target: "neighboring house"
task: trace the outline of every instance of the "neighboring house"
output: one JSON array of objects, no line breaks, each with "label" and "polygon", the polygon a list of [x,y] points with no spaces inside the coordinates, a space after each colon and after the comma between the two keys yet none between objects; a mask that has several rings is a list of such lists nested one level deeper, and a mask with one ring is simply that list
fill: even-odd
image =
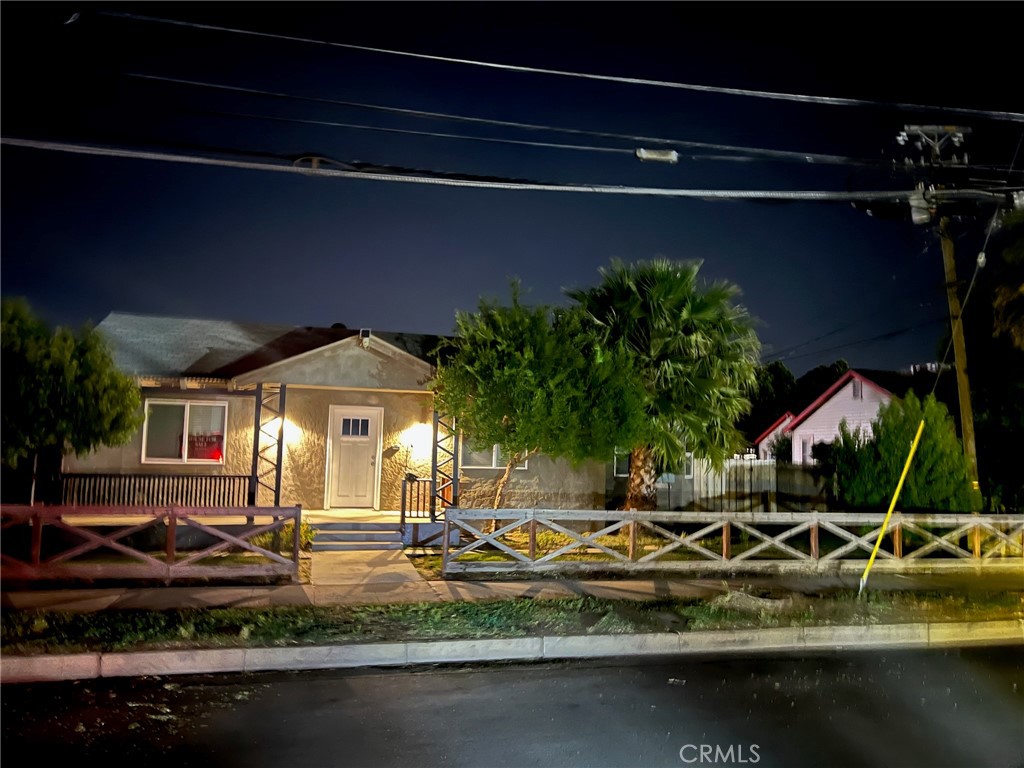
[{"label": "neighboring house", "polygon": [[893,393],[853,370],[849,370],[830,387],[791,420],[784,431],[792,438],[792,455],[791,460],[793,464],[813,464],[812,451],[814,443],[831,443],[839,434],[840,423],[845,420],[851,430],[860,428],[862,434],[871,437],[871,422],[876,418],[880,407],[891,401]]},{"label": "neighboring house", "polygon": [[[136,377],[141,387],[145,420],[137,435],[125,446],[100,449],[84,458],[68,457],[65,462],[65,500],[69,503],[166,503],[157,499],[199,494],[221,506],[299,504],[305,509],[356,508],[397,511],[401,504],[402,480],[409,474],[430,478],[435,440],[433,398],[429,386],[439,337],[343,328],[294,327],[114,312],[98,324],[120,369]],[[543,457],[532,457],[526,466],[516,472],[509,489],[509,502],[516,506],[595,507],[603,500],[605,480],[603,464],[576,469]],[[467,446],[461,452],[460,504],[488,506],[504,462],[495,452],[485,457]]]},{"label": "neighboring house", "polygon": [[909,374],[884,371],[865,371],[849,370],[794,417],[789,411],[767,429],[755,442],[759,456],[763,457],[770,452],[771,444],[781,436],[788,435],[792,440],[791,463],[796,464],[813,464],[812,450],[815,443],[830,443],[838,436],[840,424],[844,419],[851,430],[860,428],[862,434],[871,437],[872,423],[877,417],[880,408],[896,397],[903,397],[910,388],[923,395],[933,386],[934,374],[928,372]]}]

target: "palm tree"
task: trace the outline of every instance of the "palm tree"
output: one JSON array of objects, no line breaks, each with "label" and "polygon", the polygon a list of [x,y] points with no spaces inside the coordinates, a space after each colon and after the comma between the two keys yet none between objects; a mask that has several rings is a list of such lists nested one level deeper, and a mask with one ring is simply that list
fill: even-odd
[{"label": "palm tree", "polygon": [[753,321],[744,307],[734,303],[741,291],[730,282],[697,283],[701,262],[676,262],[660,259],[629,264],[614,260],[610,269],[600,269],[604,281],[593,289],[567,291],[568,296],[579,303],[607,332],[609,342],[622,342],[634,353],[636,370],[643,377],[647,395],[647,420],[643,431],[631,446],[626,508],[649,510],[657,508],[656,483],[659,468],[680,468],[687,450],[719,467],[743,442],[734,422],[751,407],[747,394],[753,390],[760,345],[753,328]]}]

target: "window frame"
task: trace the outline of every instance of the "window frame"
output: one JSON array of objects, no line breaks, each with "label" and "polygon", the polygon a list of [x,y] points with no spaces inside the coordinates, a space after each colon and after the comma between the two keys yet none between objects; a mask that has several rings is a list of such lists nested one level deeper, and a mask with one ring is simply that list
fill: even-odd
[{"label": "window frame", "polygon": [[[491,465],[487,465],[467,464],[463,463],[463,452],[470,443],[463,435],[460,435],[459,454],[459,469],[482,470],[504,469],[506,465],[500,458],[500,446],[496,442],[491,448]],[[529,460],[528,458],[515,467],[514,471],[527,471]]]},{"label": "window frame", "polygon": [[[613,452],[612,463],[613,477],[618,478],[629,478],[629,459],[631,452],[623,449],[615,448]],[[624,463],[625,467],[624,471],[620,472],[619,467],[620,458],[625,460]]]},{"label": "window frame", "polygon": [[[146,398],[144,402],[144,421],[142,430],[141,464],[189,465],[223,466],[226,461],[228,421],[228,400],[205,400],[158,398]],[[187,454],[188,442],[188,430],[190,410],[191,405],[214,406],[222,408],[224,416],[224,428],[222,454],[220,460],[189,458]],[[151,405],[184,405],[181,458],[147,458],[148,437],[150,410]]]},{"label": "window frame", "polygon": [[[613,451],[612,463],[613,477],[618,478],[629,478],[628,465],[628,459],[631,454],[628,450],[617,448]],[[670,474],[681,475],[683,479],[690,480],[694,478],[694,458],[692,452],[686,450],[682,468],[682,472],[671,472]],[[626,467],[624,472],[619,472],[619,463],[620,457],[626,459]],[[660,477],[669,473],[661,473]]]}]

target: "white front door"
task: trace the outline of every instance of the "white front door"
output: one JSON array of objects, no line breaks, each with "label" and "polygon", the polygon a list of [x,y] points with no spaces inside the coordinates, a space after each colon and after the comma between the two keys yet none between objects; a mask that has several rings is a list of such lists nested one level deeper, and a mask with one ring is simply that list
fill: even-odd
[{"label": "white front door", "polygon": [[330,433],[328,477],[328,503],[330,507],[352,507],[375,508],[378,504],[380,449],[382,409],[369,407],[331,406],[330,415]]}]

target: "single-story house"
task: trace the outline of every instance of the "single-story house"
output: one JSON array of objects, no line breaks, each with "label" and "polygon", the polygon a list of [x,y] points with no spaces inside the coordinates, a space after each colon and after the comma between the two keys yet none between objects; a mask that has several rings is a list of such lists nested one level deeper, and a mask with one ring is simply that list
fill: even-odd
[{"label": "single-story house", "polygon": [[850,369],[795,415],[788,411],[760,435],[755,442],[759,456],[770,455],[772,444],[781,436],[789,436],[792,441],[790,461],[794,464],[813,464],[812,450],[815,443],[831,443],[839,434],[839,425],[844,419],[851,430],[860,428],[862,434],[871,436],[872,424],[883,405],[913,389],[923,397],[933,386],[934,374],[929,372],[910,374],[886,371],[854,370]]},{"label": "single-story house", "polygon": [[[429,384],[440,337],[366,329],[297,327],[112,312],[97,327],[110,345],[117,366],[140,382],[145,420],[136,436],[124,446],[99,449],[86,457],[67,457],[64,467],[64,503],[93,504],[301,505],[306,510],[341,508],[399,510],[403,480],[409,475],[430,479],[439,440],[439,464],[455,441],[437,426]],[[515,472],[507,494],[510,507],[599,508],[604,506],[608,468],[597,462],[579,468],[536,455]],[[464,439],[458,442],[458,482],[453,489],[461,506],[489,506],[505,462],[497,448],[480,451]]]}]

